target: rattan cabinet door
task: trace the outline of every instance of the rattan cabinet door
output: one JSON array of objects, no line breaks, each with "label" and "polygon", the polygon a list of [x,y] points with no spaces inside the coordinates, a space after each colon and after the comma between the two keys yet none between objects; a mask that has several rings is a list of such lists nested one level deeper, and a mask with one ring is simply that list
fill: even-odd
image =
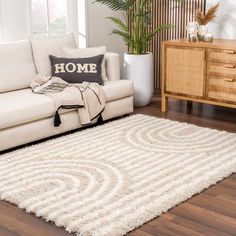
[{"label": "rattan cabinet door", "polygon": [[166,53],[166,86],[165,90],[167,92],[184,95],[189,95],[193,96],[200,97],[204,96],[204,85],[206,68],[206,64],[205,57],[206,53],[205,49],[198,48],[194,49],[184,48],[180,48],[168,47]]}]

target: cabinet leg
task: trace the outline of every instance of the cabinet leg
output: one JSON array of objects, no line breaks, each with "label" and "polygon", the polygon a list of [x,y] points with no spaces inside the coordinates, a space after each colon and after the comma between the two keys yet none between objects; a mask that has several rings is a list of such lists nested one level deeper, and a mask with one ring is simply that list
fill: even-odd
[{"label": "cabinet leg", "polygon": [[190,110],[191,110],[193,106],[193,102],[191,101],[187,101],[187,109]]},{"label": "cabinet leg", "polygon": [[162,104],[161,108],[162,112],[166,112],[168,108],[168,98],[166,96],[162,96]]}]

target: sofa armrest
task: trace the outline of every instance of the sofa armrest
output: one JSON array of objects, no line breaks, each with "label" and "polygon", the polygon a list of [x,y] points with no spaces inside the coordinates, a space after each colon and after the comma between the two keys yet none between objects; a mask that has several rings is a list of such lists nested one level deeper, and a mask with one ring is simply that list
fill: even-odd
[{"label": "sofa armrest", "polygon": [[105,53],[105,58],[106,68],[107,76],[110,81],[119,80],[121,79],[120,68],[120,59],[119,54],[110,52],[106,52],[108,53]]}]

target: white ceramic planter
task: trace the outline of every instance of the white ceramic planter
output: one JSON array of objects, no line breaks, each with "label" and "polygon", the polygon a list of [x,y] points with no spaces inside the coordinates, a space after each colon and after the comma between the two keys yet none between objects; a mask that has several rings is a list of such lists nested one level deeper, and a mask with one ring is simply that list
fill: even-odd
[{"label": "white ceramic planter", "polygon": [[124,58],[124,79],[130,80],[133,82],[134,88],[134,105],[137,106],[144,106],[148,105],[151,101],[154,91],[153,69],[153,57],[152,53],[148,53],[143,55],[136,55],[125,53]]}]

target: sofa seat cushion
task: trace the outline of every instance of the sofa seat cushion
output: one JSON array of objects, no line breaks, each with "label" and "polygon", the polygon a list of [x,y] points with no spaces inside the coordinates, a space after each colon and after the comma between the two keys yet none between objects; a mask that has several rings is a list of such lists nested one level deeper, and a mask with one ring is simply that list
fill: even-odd
[{"label": "sofa seat cushion", "polygon": [[129,80],[118,80],[114,81],[107,81],[103,87],[104,89],[106,100],[106,102],[109,102],[121,99],[127,97],[134,95],[133,94],[133,85],[131,81]]},{"label": "sofa seat cushion", "polygon": [[[0,94],[0,129],[3,129],[23,124],[50,117],[52,117],[55,113],[56,108],[55,107],[52,98],[45,95],[38,94],[34,94],[30,89],[24,89]],[[118,100],[133,95],[132,85],[131,81],[123,80],[118,81],[107,81],[103,87],[105,94],[107,102]],[[72,110],[61,110],[61,114],[62,113],[70,112]],[[53,119],[52,124],[53,126]]]},{"label": "sofa seat cushion", "polygon": [[47,117],[51,116],[55,110],[53,101],[50,97],[43,95],[35,94],[29,89],[24,89],[0,94],[0,129],[2,129],[22,124],[41,119]]}]

